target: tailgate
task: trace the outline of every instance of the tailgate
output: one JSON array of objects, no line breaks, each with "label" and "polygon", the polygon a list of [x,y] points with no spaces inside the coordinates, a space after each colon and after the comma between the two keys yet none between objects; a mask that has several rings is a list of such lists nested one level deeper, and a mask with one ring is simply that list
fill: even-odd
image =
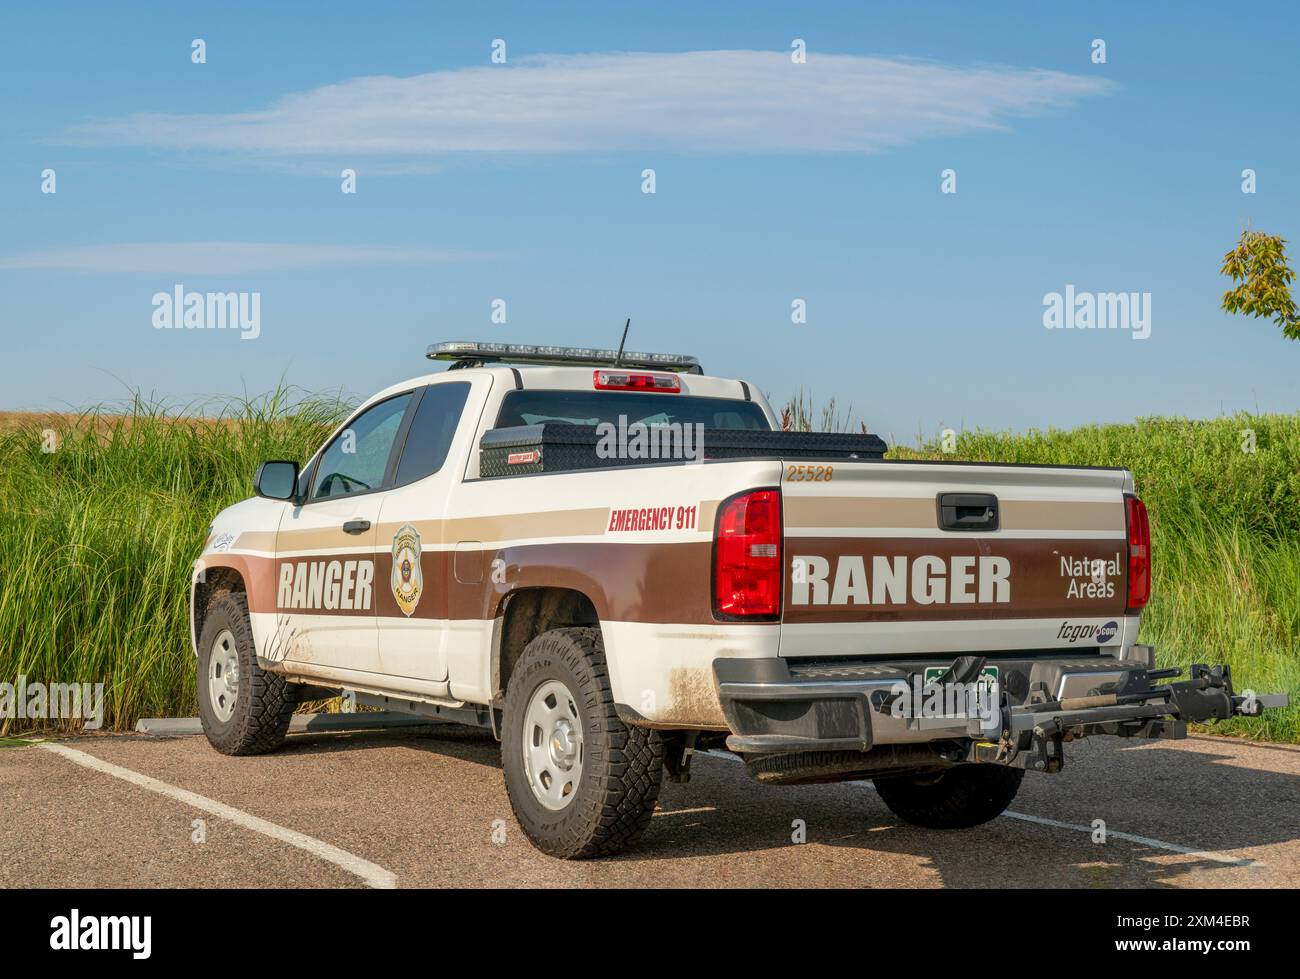
[{"label": "tailgate", "polygon": [[1137,617],[1126,617],[1127,559],[1124,494],[1132,491],[1131,474],[1121,469],[887,462],[837,463],[832,465],[784,464],[782,473],[785,587],[780,653],[783,657],[864,656],[966,652],[1104,649],[1111,653],[1135,639]]}]

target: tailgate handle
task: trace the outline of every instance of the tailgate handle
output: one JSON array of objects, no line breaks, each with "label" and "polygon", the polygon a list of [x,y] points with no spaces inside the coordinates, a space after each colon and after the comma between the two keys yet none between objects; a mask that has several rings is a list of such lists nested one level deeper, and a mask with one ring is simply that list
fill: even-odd
[{"label": "tailgate handle", "polygon": [[943,493],[938,495],[937,502],[939,527],[944,530],[959,531],[996,531],[999,527],[998,499],[992,494]]}]

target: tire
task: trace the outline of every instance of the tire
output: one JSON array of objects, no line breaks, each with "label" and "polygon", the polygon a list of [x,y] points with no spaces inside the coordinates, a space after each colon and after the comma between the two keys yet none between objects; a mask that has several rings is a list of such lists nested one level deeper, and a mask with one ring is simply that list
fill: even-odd
[{"label": "tire", "polygon": [[[217,600],[209,609],[198,644],[197,689],[201,724],[210,744],[221,753],[229,755],[254,755],[275,751],[284,742],[291,716],[298,702],[298,686],[258,666],[245,595],[241,593],[230,593]],[[231,663],[235,666],[233,682],[229,679]]]},{"label": "tire", "polygon": [[972,764],[951,768],[937,777],[898,776],[877,778],[873,780],[879,795],[892,812],[907,823],[930,829],[955,829],[972,827],[987,822],[1004,812],[1016,796],[1024,774],[1024,770],[989,764]]},{"label": "tire", "polygon": [[599,628],[579,627],[550,630],[530,641],[508,682],[502,728],[502,758],[506,790],[514,813],[528,839],[542,852],[568,860],[614,855],[635,842],[649,824],[662,782],[664,743],[659,732],[624,725],[616,713]]}]

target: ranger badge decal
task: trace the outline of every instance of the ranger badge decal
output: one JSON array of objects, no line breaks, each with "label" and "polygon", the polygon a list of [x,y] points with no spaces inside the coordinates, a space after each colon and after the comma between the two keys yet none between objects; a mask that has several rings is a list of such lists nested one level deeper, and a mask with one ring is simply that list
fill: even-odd
[{"label": "ranger badge decal", "polygon": [[406,616],[411,616],[419,602],[423,588],[421,565],[421,545],[419,533],[411,524],[405,524],[393,538],[391,584],[394,597]]}]

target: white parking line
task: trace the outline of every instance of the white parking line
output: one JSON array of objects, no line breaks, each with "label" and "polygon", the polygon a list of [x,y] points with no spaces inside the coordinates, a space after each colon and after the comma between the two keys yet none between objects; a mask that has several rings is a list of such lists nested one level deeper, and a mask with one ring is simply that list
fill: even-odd
[{"label": "white parking line", "polygon": [[301,849],[358,877],[372,888],[395,889],[397,879],[395,874],[375,864],[334,846],[296,831],[285,828],[222,803],[119,766],[104,761],[84,752],[59,744],[43,744],[39,746],[86,768],[106,774],[168,797],[194,808],[229,821],[244,828]]},{"label": "white parking line", "polygon": [[[1106,839],[1119,839],[1183,855],[1194,856],[1214,862],[1249,868],[1264,867],[1262,863],[1249,858],[1243,858],[1224,853],[1169,843],[1152,838],[1131,834],[1106,828]],[[1087,825],[1070,823],[1008,810],[1002,813],[1003,817],[1051,827],[1092,834],[1095,829]],[[744,760],[733,754],[710,750],[702,753],[710,756],[740,762]],[[875,786],[870,781],[854,780],[846,783],[875,792]]]},{"label": "white parking line", "polygon": [[[1236,857],[1228,854],[1175,844],[1106,828],[1105,835],[1107,840],[1112,838],[1124,840],[1180,854],[1194,856],[1211,861],[1236,866],[1252,868],[1265,866],[1261,863],[1249,858]],[[1048,826],[1072,830],[1091,834],[1095,831],[1091,826],[1069,823],[1017,812],[1006,811],[1001,815],[1005,817]]]}]

